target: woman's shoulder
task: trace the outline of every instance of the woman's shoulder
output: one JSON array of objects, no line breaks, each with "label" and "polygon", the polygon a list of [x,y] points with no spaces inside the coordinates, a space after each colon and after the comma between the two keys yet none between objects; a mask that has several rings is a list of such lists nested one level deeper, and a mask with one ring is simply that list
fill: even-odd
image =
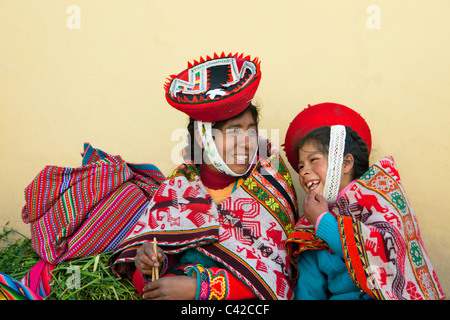
[{"label": "woman's shoulder", "polygon": [[278,149],[274,146],[268,141],[267,149],[260,147],[260,152],[258,156],[258,165],[255,169],[260,173],[264,175],[268,175],[272,176],[277,179],[281,178],[287,182],[292,189],[293,185],[292,180],[287,166]]},{"label": "woman's shoulder", "polygon": [[189,181],[194,181],[199,174],[198,173],[198,166],[194,164],[184,163],[182,164],[181,164],[167,177],[166,181],[169,181],[174,178],[179,177],[184,177]]}]

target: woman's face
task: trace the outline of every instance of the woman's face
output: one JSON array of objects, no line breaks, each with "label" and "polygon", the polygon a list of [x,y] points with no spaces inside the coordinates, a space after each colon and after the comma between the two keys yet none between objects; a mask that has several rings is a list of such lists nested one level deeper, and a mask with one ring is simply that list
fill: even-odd
[{"label": "woman's face", "polygon": [[244,174],[248,169],[258,146],[258,129],[257,124],[254,120],[251,112],[247,112],[241,117],[232,119],[226,122],[220,130],[214,130],[213,134],[216,145],[221,157],[230,169],[237,174]]}]

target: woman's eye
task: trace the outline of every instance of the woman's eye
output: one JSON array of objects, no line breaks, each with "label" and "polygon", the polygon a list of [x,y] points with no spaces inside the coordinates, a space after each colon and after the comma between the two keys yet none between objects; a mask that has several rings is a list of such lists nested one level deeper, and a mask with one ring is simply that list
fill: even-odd
[{"label": "woman's eye", "polygon": [[226,134],[232,136],[236,136],[238,134],[238,130],[234,129],[227,129],[226,132]]}]

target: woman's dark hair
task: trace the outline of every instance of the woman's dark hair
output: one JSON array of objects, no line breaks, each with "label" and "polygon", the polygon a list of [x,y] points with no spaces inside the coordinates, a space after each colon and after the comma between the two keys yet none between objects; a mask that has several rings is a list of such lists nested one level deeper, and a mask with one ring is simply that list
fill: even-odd
[{"label": "woman's dark hair", "polygon": [[[344,155],[351,153],[354,159],[352,180],[359,178],[369,169],[369,151],[366,144],[356,131],[352,130],[350,126],[346,126],[346,134]],[[324,154],[328,154],[328,150],[330,139],[330,126],[323,126],[309,132],[299,143],[297,151],[307,142],[315,142],[319,150]]]},{"label": "woman's dark hair", "polygon": [[[189,119],[189,123],[187,127],[188,133],[188,145],[186,148],[186,153],[185,157],[186,157],[192,161],[195,159],[202,159],[202,148],[198,144],[195,138],[195,129],[196,131],[195,124],[196,120],[190,117]],[[237,119],[243,117],[247,112],[251,112],[253,120],[257,123],[259,122],[259,112],[258,107],[250,103],[246,109],[239,114],[232,118],[216,122],[214,122],[212,128],[215,129],[221,130],[225,124],[227,122],[233,119]],[[195,152],[200,153],[195,155]]]}]

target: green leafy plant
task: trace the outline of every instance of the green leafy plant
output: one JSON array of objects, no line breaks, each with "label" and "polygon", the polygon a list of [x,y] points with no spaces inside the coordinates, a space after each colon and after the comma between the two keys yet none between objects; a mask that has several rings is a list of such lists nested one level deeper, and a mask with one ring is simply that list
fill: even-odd
[{"label": "green leafy plant", "polygon": [[0,271],[20,281],[30,269],[41,259],[37,253],[32,248],[31,243],[31,239],[11,228],[8,228],[8,224],[2,227],[2,231],[0,234]]},{"label": "green leafy plant", "polygon": [[103,253],[95,256],[82,258],[58,264],[52,272],[51,292],[47,298],[50,300],[54,299],[63,300],[138,300],[142,299],[139,293],[138,293],[129,279],[119,278],[113,274],[108,265],[108,261],[111,253]]},{"label": "green leafy plant", "polygon": [[[63,262],[57,264],[52,272],[51,289],[50,294],[45,298],[48,300],[138,300],[142,299],[132,283],[129,279],[119,278],[114,275],[109,267],[108,263],[111,253],[110,252]],[[41,258],[33,249],[31,243],[31,239],[11,228],[6,224],[2,229],[0,235],[0,271],[20,281]]]}]

